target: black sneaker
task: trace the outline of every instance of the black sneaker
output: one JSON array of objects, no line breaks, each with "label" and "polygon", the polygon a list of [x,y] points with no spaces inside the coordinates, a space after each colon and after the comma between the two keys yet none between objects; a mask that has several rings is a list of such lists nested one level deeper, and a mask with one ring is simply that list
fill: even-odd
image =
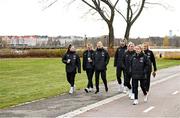
[{"label": "black sneaker", "polygon": [[87,94],[89,92],[87,88],[84,89]]},{"label": "black sneaker", "polygon": [[108,92],[108,88],[106,86],[105,91]]}]

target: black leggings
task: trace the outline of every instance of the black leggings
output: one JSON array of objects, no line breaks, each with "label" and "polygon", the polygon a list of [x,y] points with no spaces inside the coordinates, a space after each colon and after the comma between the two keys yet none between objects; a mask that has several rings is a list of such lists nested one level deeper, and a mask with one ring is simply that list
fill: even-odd
[{"label": "black leggings", "polygon": [[148,72],[146,81],[145,84],[147,93],[148,92],[150,87],[150,82],[151,72]]},{"label": "black leggings", "polygon": [[95,78],[96,86],[96,90],[99,91],[99,76],[101,72],[101,78],[102,78],[106,91],[108,89],[107,85],[106,74],[106,70],[96,70],[95,73]]},{"label": "black leggings", "polygon": [[123,83],[122,82],[121,78],[121,74],[123,71],[123,75],[125,79],[126,77],[125,69],[121,68],[122,67],[117,67],[116,70],[116,75],[118,83],[119,84]]},{"label": "black leggings", "polygon": [[87,88],[93,88],[93,83],[92,78],[93,80],[94,69],[86,69],[86,72],[88,80]]},{"label": "black leggings", "polygon": [[72,87],[74,87],[75,75],[77,73],[73,72],[69,72],[71,73],[67,72],[66,74],[67,78],[67,80],[71,86]]},{"label": "black leggings", "polygon": [[146,80],[144,79],[132,79],[133,92],[135,95],[135,99],[138,99],[138,84],[140,80],[140,86],[142,90],[144,95],[146,95],[147,94],[145,84]]},{"label": "black leggings", "polygon": [[124,78],[124,86],[128,87],[128,89],[129,89],[133,88],[131,86],[131,74],[130,76],[127,72],[126,74],[126,78]]}]

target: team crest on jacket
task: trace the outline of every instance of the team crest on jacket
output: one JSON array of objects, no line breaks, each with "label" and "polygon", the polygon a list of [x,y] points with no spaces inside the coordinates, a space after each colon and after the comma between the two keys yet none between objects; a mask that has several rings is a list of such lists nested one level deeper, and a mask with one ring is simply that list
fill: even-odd
[{"label": "team crest on jacket", "polygon": [[143,62],[144,58],[142,56],[140,59],[141,64]]},{"label": "team crest on jacket", "polygon": [[76,55],[73,55],[73,59],[75,60],[76,59]]},{"label": "team crest on jacket", "polygon": [[149,53],[147,53],[147,54],[147,55],[149,59],[151,54]]},{"label": "team crest on jacket", "polygon": [[102,52],[102,56],[106,55],[104,54],[106,53]]}]

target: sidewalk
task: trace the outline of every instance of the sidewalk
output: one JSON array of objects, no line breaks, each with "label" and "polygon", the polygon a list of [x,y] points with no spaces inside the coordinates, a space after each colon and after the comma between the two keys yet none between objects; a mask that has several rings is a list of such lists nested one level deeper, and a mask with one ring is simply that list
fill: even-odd
[{"label": "sidewalk", "polygon": [[[85,93],[84,90],[76,91],[77,92],[73,95],[66,94],[57,96],[52,98],[41,100],[34,102],[26,104],[19,106],[14,107],[2,110],[0,110],[0,117],[56,117],[68,112],[72,111],[79,108],[90,104],[95,103],[102,100],[115,95],[120,94],[117,90],[119,86],[118,85],[117,81],[113,81],[108,83],[109,91],[107,94],[104,89],[104,86],[101,85],[100,88],[100,93],[98,94],[94,94],[94,92],[90,93]],[[152,81],[155,81],[165,77],[169,75],[172,75],[176,73],[180,72],[180,66],[175,66],[177,67],[173,67],[165,69],[159,70],[157,73],[157,77],[154,79],[152,76]]]}]

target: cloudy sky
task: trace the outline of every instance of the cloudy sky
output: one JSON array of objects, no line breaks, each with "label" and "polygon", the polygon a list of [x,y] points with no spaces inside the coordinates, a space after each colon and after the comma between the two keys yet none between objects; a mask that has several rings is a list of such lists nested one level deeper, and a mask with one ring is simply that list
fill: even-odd
[{"label": "cloudy sky", "polygon": [[[54,5],[47,9],[43,10],[49,3],[44,0],[0,0],[0,35],[48,35],[52,36],[63,35],[74,35],[85,36],[83,35],[92,36],[98,36],[103,35],[108,33],[107,27],[104,21],[100,20],[100,17],[96,16],[89,15],[85,15],[88,10],[85,4],[78,2],[68,6],[68,0],[60,0],[54,4]],[[168,10],[164,8],[159,6],[151,6],[145,9],[140,17],[134,25],[131,33],[131,37],[141,37],[158,36],[162,36],[169,35],[169,30],[172,30],[174,35],[180,35],[180,15],[179,17],[180,9],[180,0],[158,0],[163,1],[163,5],[170,6]],[[125,28],[125,23],[120,16],[117,15],[114,22],[115,34],[116,37],[123,37],[124,32]],[[55,1],[51,0],[49,1]]]}]

